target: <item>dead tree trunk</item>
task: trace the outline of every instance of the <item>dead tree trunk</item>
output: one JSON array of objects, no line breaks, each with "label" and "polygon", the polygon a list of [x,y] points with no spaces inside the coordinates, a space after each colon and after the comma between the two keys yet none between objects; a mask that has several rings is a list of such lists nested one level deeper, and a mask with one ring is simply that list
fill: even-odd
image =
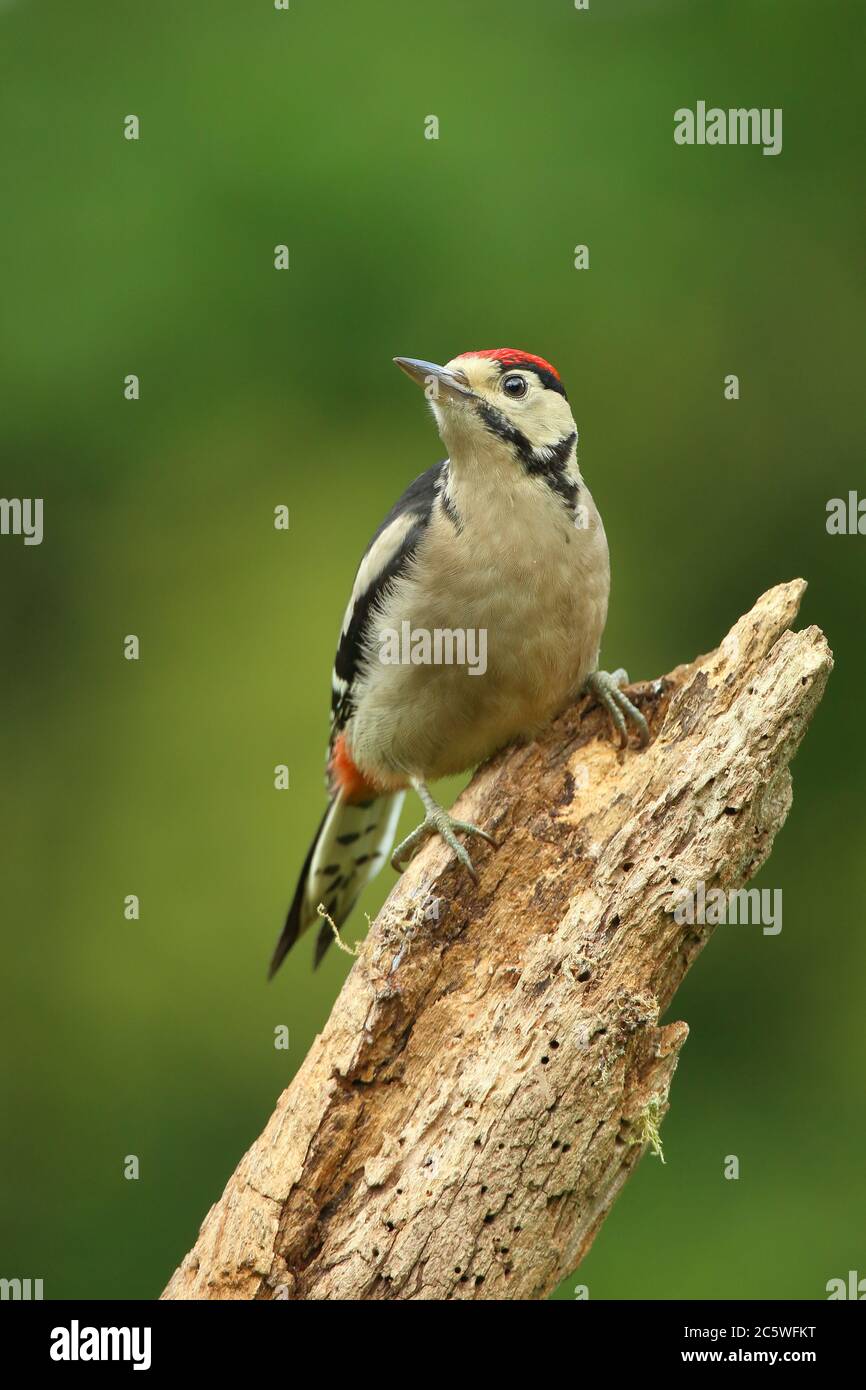
[{"label": "dead tree trunk", "polygon": [[620,1189],[648,1146],[654,1147],[687,1025],[658,1022],[713,928],[679,924],[673,911],[694,886],[738,888],[762,866],[792,803],[789,763],[821,698],[833,660],[820,630],[788,631],[806,584],[796,580],[766,593],[712,653],[632,691],[654,730],[649,748],[618,750],[602,711],[584,700],[567,709],[536,743],[507,750],[479,771],[459,803],[459,814],[496,831],[501,848],[473,847],[480,879],[476,888],[440,843],[429,844],[394,887],[307,1058],[201,1227],[197,1242],[162,1295],[172,1299],[540,1299],[581,1262]]}]

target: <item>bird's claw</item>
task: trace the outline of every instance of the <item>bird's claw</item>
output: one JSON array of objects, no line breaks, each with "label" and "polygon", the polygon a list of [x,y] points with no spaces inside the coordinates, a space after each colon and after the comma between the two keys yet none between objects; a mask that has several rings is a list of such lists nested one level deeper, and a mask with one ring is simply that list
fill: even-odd
[{"label": "bird's claw", "polygon": [[482,838],[493,846],[498,847],[496,839],[486,831],[471,823],[452,818],[445,810],[438,806],[427,810],[424,821],[403,840],[394,850],[391,857],[391,866],[400,874],[406,866],[403,861],[410,859],[424,841],[432,835],[437,834],[443,839],[476,883],[477,874],[466,848],[457,837],[457,832]]},{"label": "bird's claw", "polygon": [[628,742],[627,720],[631,720],[637,729],[641,745],[645,746],[649,743],[650,733],[646,719],[620,687],[628,683],[628,673],[620,668],[614,672],[596,671],[587,678],[585,687],[607,711],[620,736],[621,747],[626,747]]}]

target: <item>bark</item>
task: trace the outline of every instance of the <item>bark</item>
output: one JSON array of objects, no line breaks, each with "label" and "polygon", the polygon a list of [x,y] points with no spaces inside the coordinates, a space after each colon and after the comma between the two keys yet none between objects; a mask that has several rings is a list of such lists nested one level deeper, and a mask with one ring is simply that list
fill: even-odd
[{"label": "bark", "polygon": [[763,865],[792,802],[789,764],[823,692],[833,659],[820,630],[789,631],[806,584],[799,579],[768,591],[713,652],[631,692],[653,729],[650,747],[618,749],[604,712],[585,698],[567,709],[535,743],[506,750],[480,769],[457,805],[457,814],[494,830],[500,848],[471,844],[480,882],[475,887],[439,842],[427,846],[397,883],[372,927],[324,1028],[259,1138],[245,1155],[162,1297],[173,1299],[536,1299],[545,1297],[584,1257],[617,1194],[647,1148],[654,1148],[687,1026],[659,1022],[713,927],[679,924],[673,913],[687,889],[739,888]]}]

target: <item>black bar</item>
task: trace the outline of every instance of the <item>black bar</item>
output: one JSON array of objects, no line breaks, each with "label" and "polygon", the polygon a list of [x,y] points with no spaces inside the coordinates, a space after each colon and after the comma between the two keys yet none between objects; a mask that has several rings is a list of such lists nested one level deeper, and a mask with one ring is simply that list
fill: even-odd
[{"label": "black bar", "polygon": [[[301,1375],[308,1356],[320,1356],[332,1376],[340,1350],[367,1379],[379,1363],[378,1379],[386,1376],[382,1358],[391,1363],[396,1348],[388,1339],[414,1325],[419,1308],[386,1311],[374,1302],[361,1305],[285,1302],[276,1307],[239,1302],[115,1302],[23,1301],[0,1304],[4,1363],[62,1378],[82,1373],[92,1378],[104,1369],[133,1374],[136,1360],[142,1373],[237,1374],[249,1385],[267,1362],[284,1368],[288,1377]],[[804,1302],[700,1301],[685,1302],[587,1301],[511,1305],[491,1302],[479,1305],[470,1322],[444,1323],[441,1307],[436,1314],[438,1374],[447,1373],[449,1352],[439,1339],[452,1328],[460,1334],[459,1370],[463,1379],[469,1356],[495,1361],[499,1355],[526,1355],[542,1369],[549,1363],[551,1334],[556,1337],[557,1361],[588,1374],[587,1348],[621,1379],[655,1377],[675,1367],[801,1365],[827,1373],[857,1364],[863,1326],[857,1314],[835,1301]],[[431,1370],[426,1360],[416,1369],[425,1377]],[[410,1369],[403,1353],[401,1380]],[[107,1359],[85,1359],[95,1349]]]}]

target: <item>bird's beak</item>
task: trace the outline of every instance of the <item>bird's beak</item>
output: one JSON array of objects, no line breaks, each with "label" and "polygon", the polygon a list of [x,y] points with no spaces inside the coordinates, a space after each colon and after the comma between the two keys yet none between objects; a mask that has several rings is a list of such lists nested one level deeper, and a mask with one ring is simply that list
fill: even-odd
[{"label": "bird's beak", "polygon": [[435,400],[441,394],[452,399],[473,399],[475,394],[471,389],[465,375],[458,370],[449,369],[427,361],[403,357],[394,357],[394,362],[413,380],[424,387],[429,398]]}]

